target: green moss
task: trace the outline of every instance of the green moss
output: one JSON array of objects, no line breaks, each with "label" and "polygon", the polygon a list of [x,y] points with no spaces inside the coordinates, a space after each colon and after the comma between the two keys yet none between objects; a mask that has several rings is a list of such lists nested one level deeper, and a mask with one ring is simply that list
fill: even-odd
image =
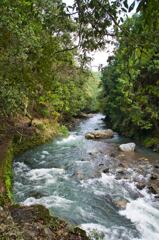
[{"label": "green moss", "polygon": [[4,157],[2,160],[1,165],[1,185],[3,189],[3,190],[0,194],[0,203],[2,206],[7,204],[13,201],[12,190],[12,181],[13,175],[12,168],[13,152],[12,143],[10,140],[7,144],[6,142],[6,148],[5,152]]},{"label": "green moss", "polygon": [[64,125],[60,126],[57,122],[53,123],[49,121],[40,121],[34,123],[34,132],[31,133],[33,134],[23,136],[16,134],[13,139],[13,143],[14,155],[18,155],[24,152],[37,146],[45,143],[48,142],[58,135],[63,136],[68,136],[68,130]]},{"label": "green moss", "polygon": [[38,221],[40,220],[41,221],[47,226],[51,229],[57,230],[61,224],[63,225],[67,225],[67,223],[52,215],[51,216],[49,210],[42,205],[33,205],[32,207],[34,210],[33,209],[35,220]]},{"label": "green moss", "polygon": [[85,239],[85,240],[89,240],[90,239],[86,236],[86,232],[82,229],[81,228],[72,226],[72,229],[70,229],[70,232],[75,233],[73,234],[79,235]]},{"label": "green moss", "polygon": [[4,194],[0,193],[0,206],[4,206],[5,205],[7,200]]},{"label": "green moss", "polygon": [[11,143],[8,149],[5,162],[6,162],[5,167],[5,181],[6,193],[9,200],[11,201],[13,200],[12,191],[12,183],[13,173],[12,169],[13,153],[13,149]]},{"label": "green moss", "polygon": [[45,143],[49,141],[58,134],[59,130],[59,125],[56,123],[52,124],[51,122],[47,121],[40,121],[34,123],[34,131],[29,134],[22,136],[21,136],[17,134],[14,136],[13,141],[14,155],[18,155],[24,152],[37,146]]},{"label": "green moss", "polygon": [[34,210],[34,215],[38,218],[36,219],[40,219],[42,220],[44,224],[48,224],[50,222],[51,218],[51,216],[48,209],[41,205],[35,205],[33,206]]},{"label": "green moss", "polygon": [[15,136],[13,142],[14,154],[17,155],[18,155],[28,150],[29,149],[34,148],[34,147],[39,145],[45,143],[45,139],[39,134],[35,134],[32,136],[27,136],[23,137],[21,141],[20,140],[19,136]]}]

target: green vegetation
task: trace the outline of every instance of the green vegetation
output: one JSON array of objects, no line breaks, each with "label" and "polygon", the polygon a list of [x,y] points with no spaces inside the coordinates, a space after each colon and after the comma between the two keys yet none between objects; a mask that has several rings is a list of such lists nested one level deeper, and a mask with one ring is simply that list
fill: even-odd
[{"label": "green vegetation", "polygon": [[126,19],[122,26],[122,30],[117,35],[117,46],[115,49],[113,56],[109,57],[107,66],[102,70],[102,80],[103,90],[101,98],[101,107],[105,114],[112,128],[127,136],[137,138],[145,142],[145,146],[154,147],[159,143],[159,110],[158,106],[159,100],[159,50],[158,46],[159,36],[159,11],[157,7],[155,10],[155,17],[154,22],[147,22],[146,16],[150,10],[153,12],[155,5],[151,1],[145,11],[135,15],[133,17]]},{"label": "green vegetation", "polygon": [[10,146],[7,152],[5,163],[5,167],[4,171],[5,175],[4,178],[5,176],[5,184],[7,197],[11,202],[13,198],[12,195],[12,176],[13,178],[12,172],[12,168],[13,154],[13,150],[11,146]]},{"label": "green vegetation", "polygon": [[98,98],[100,91],[100,83],[101,79],[100,78],[100,74],[97,72],[92,72],[92,74],[88,79],[86,83],[86,87],[87,91],[86,89],[87,97],[87,104],[84,110],[84,111],[88,112],[92,111],[90,112],[95,112],[99,111],[99,103]]},{"label": "green vegetation", "polygon": [[0,30],[0,121],[1,125],[0,130],[0,140],[3,144],[6,139],[10,139],[12,143],[13,151],[11,151],[7,144],[2,145],[1,154],[5,148],[7,153],[0,157],[0,177],[0,187],[2,191],[1,199],[6,198],[3,202],[7,202],[12,199],[11,193],[12,171],[12,157],[38,145],[50,140],[57,135],[67,135],[68,131],[64,124],[84,111],[96,110],[96,99],[96,89],[98,86],[98,82],[91,72],[84,66],[85,60],[78,51],[74,41],[78,31],[79,24],[71,18],[67,11],[66,5],[60,0],[14,0],[2,0],[0,3],[0,13],[1,17]]},{"label": "green vegetation", "polygon": [[20,115],[27,116],[30,120],[30,125],[35,117],[39,117],[50,118],[60,122],[77,115],[83,110],[89,106],[91,95],[87,96],[88,91],[87,86],[92,73],[83,67],[83,62],[73,42],[73,36],[77,30],[77,25],[66,12],[66,5],[60,0],[50,0],[44,1],[28,0],[24,1],[20,0],[13,1],[9,0],[5,0],[0,3],[1,24],[0,46],[1,44],[0,53],[0,115],[1,119],[12,119]]},{"label": "green vegetation", "polygon": [[14,134],[13,141],[12,140],[13,143],[14,155],[17,155],[27,150],[37,146],[51,140],[54,137],[61,134],[64,135],[66,134],[66,130],[63,126],[61,127],[55,122],[51,121],[47,119],[36,119],[33,121],[33,125],[31,129],[25,129],[25,132],[22,131],[21,134],[19,131]]},{"label": "green vegetation", "polygon": [[[0,139],[3,143],[4,139],[13,139],[13,154],[17,154],[50,139],[59,133],[67,135],[67,129],[62,125],[83,112],[96,112],[99,108],[99,101],[98,96],[100,92],[100,106],[112,128],[130,137],[135,137],[142,140],[146,146],[159,148],[159,49],[158,45],[159,37],[159,17],[158,0],[133,0],[130,6],[127,0],[118,1],[74,0],[74,5],[69,7],[60,0],[1,0],[0,5],[0,12],[1,18],[0,31]],[[98,49],[103,49],[107,43],[115,45],[114,53],[108,60],[108,64],[102,71],[102,91],[98,88],[100,81],[100,75],[90,71],[86,66],[89,61],[88,52]],[[0,172],[5,172],[5,183],[7,198],[11,200],[11,161],[12,151],[8,150],[6,163]],[[137,11],[135,15],[130,18],[128,14],[133,11]]]},{"label": "green vegetation", "polygon": [[[145,143],[146,146],[159,148],[159,113],[158,109],[159,95],[159,50],[158,46],[159,36],[159,17],[158,0],[149,1],[145,0],[135,0],[131,2],[127,0],[117,1],[96,1],[92,0],[88,1],[79,1],[75,0],[74,8],[78,13],[79,17],[77,20],[80,24],[81,45],[85,51],[104,48],[108,43],[114,45],[115,49],[113,55],[109,57],[107,66],[102,71],[102,84],[103,90],[100,99],[101,108],[107,118],[107,120],[114,129],[127,136],[136,138]],[[132,11],[136,12],[134,16],[129,15]]]},{"label": "green vegetation", "polygon": [[5,148],[3,153],[2,154],[3,159],[1,159],[0,166],[0,185],[1,189],[0,198],[0,205],[9,204],[7,203],[12,202],[13,198],[12,195],[12,168],[13,154],[13,150],[11,141],[7,141],[9,142],[6,142],[6,148]]},{"label": "green vegetation", "polygon": [[[159,135],[159,128],[158,124],[159,114],[157,106],[159,98],[159,86],[158,79],[159,67],[158,44],[159,20],[158,1],[134,0],[130,6],[127,0],[119,1],[84,1],[74,1],[74,5],[68,7],[60,0],[46,0],[42,1],[32,0],[3,0],[0,4],[0,12],[1,16],[0,33],[0,120],[2,124],[6,123],[6,128],[9,134],[13,133],[15,142],[18,140],[16,120],[26,116],[29,120],[27,127],[32,126],[33,119],[49,119],[55,126],[59,123],[63,124],[78,115],[81,111],[92,112],[99,110],[98,97],[99,75],[92,72],[86,67],[89,59],[87,53],[91,51],[105,47],[107,43],[116,44],[114,55],[110,57],[108,66],[103,69],[101,105],[102,109],[109,119],[113,127],[124,134],[132,137],[139,136],[146,140],[150,144],[149,138],[153,137],[153,144]],[[128,18],[128,13],[134,10],[136,2],[136,16]],[[41,127],[47,131],[47,127],[38,125],[37,130]],[[30,141],[34,142],[35,133]],[[22,142],[24,137],[19,136]]]},{"label": "green vegetation", "polygon": [[13,202],[12,189],[12,182],[13,178],[12,173],[12,165],[14,156],[19,154],[27,150],[44,143],[50,140],[54,137],[58,135],[66,136],[68,133],[68,131],[66,127],[62,125],[62,126],[56,123],[56,124],[47,119],[37,119],[33,121],[33,127],[30,129],[25,129],[25,132],[20,133],[19,131],[14,134],[13,138],[10,140],[5,140],[5,141],[1,147],[0,152],[1,150],[0,163],[0,191],[1,189],[0,198],[0,205],[5,205],[9,204]]},{"label": "green vegetation", "polygon": [[[74,0],[73,6],[67,6],[60,0],[0,0],[0,7],[0,129],[0,205],[10,205],[12,201],[12,164],[13,156],[33,147],[46,142],[58,134],[68,135],[68,131],[64,124],[68,123],[82,112],[95,112],[99,110],[99,106],[106,116],[108,122],[113,129],[129,137],[137,138],[147,146],[159,151],[159,44],[159,15],[158,0],[133,0],[130,6],[128,0],[109,1],[87,0]],[[77,228],[72,228],[65,222],[49,215],[49,211],[42,206],[26,207],[13,206],[9,210],[0,212],[2,239],[23,239],[22,233],[29,239],[29,229],[39,229],[32,238],[51,239],[87,239],[85,232]],[[89,52],[99,49],[103,50],[109,43],[114,45],[114,53],[109,57],[107,66],[102,69],[102,83],[100,84],[100,74],[93,72],[86,67],[89,60]],[[94,231],[91,237],[100,240],[103,236]],[[129,14],[133,11],[137,12],[131,18]],[[7,227],[4,225],[7,220]]]}]

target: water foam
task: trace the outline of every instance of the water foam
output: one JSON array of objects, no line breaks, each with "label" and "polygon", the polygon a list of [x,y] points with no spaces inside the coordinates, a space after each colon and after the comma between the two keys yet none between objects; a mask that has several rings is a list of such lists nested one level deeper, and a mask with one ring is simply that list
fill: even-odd
[{"label": "water foam", "polygon": [[15,168],[23,170],[27,170],[30,168],[23,162],[15,162],[14,165]]},{"label": "water foam", "polygon": [[41,152],[45,155],[49,155],[49,152],[47,151],[43,151]]},{"label": "water foam", "polygon": [[108,228],[100,224],[92,223],[87,223],[85,224],[81,224],[80,226],[82,229],[86,231],[87,235],[89,236],[91,240],[98,240],[96,239],[105,240],[139,240],[141,239],[137,238],[134,237],[132,232],[124,227],[115,226],[111,227]]},{"label": "water foam", "polygon": [[102,173],[101,176],[101,178],[99,178],[99,181],[106,185],[113,185],[114,182],[118,182],[115,180],[115,176],[113,175],[108,175],[104,173]]},{"label": "water foam", "polygon": [[115,182],[116,183],[117,183],[115,179],[115,176],[113,175],[108,175],[104,173],[102,173],[100,178],[95,178],[84,180],[79,181],[81,182],[81,186],[85,188],[90,188],[90,186],[93,190],[94,188],[94,191],[99,190],[98,182],[99,183],[103,185],[100,185],[104,187],[108,186],[111,190],[113,187]]},{"label": "water foam", "polygon": [[59,207],[65,209],[66,209],[70,208],[72,203],[74,202],[70,200],[59,196],[51,195],[52,196],[44,197],[37,199],[33,197],[28,198],[23,202],[21,203],[24,205],[28,206],[36,204],[41,204],[48,208],[54,207],[54,208],[58,207],[59,209]]},{"label": "water foam", "polygon": [[[127,205],[125,210],[119,212],[123,216],[131,220],[132,221],[132,225],[136,227],[141,234],[141,240],[159,239],[159,232],[157,224],[159,221],[159,210],[155,208],[152,205],[150,201],[150,194],[148,195],[146,188],[140,191],[145,199],[138,199],[134,201],[128,193],[134,191],[134,192],[138,191],[133,180],[136,176],[136,172],[132,169],[128,169],[128,171],[132,177],[128,180],[116,180],[114,175],[102,173],[101,177],[87,180],[81,180],[80,182],[87,192],[96,195],[94,199],[101,199],[97,196],[102,196],[108,193],[114,199],[118,193],[118,195],[124,197],[130,201]],[[88,222],[80,226],[89,233],[93,231],[96,231],[99,237],[90,239],[111,240],[139,240],[139,238],[134,238],[134,231],[128,227],[130,226],[122,226],[110,225],[104,217],[101,221],[98,215],[92,217],[93,211],[89,212],[90,208],[86,206],[82,207],[81,203],[77,205],[76,201],[71,201],[63,196],[58,196],[58,190],[51,192],[55,195],[48,196],[44,195],[37,199],[33,197],[28,198],[22,203],[26,205],[42,204],[49,208],[58,208],[59,212],[69,211],[69,217],[74,209],[78,219],[81,216],[85,223],[88,216]],[[28,172],[24,174],[20,171],[20,176],[25,176],[32,180],[42,180],[45,185],[54,183],[59,180],[58,177],[67,178],[63,169],[53,168],[43,168],[30,170],[27,166],[20,162],[19,169],[24,169]],[[79,144],[81,139],[85,142],[84,137],[73,132],[69,137],[55,143],[65,145],[57,147],[59,162],[63,156],[60,151],[71,146],[71,144]],[[100,122],[102,123],[100,119],[100,114],[98,117],[94,117],[85,124],[81,126],[80,134],[88,132],[88,129],[92,130],[99,127]],[[47,155],[54,153],[45,151],[40,152],[40,159],[42,165]],[[35,190],[42,189],[44,185],[36,185],[41,183],[41,181],[37,181],[34,185],[31,183]],[[23,185],[17,185],[17,195],[19,195],[18,189],[22,189]],[[87,161],[76,161],[75,163],[80,165]],[[110,160],[110,156],[105,154],[105,161]],[[139,180],[144,180],[141,175]],[[70,156],[74,155],[70,151]],[[30,184],[26,186],[30,189]],[[79,194],[83,194],[82,193],[79,189]],[[118,212],[115,218],[119,216]],[[93,221],[99,221],[99,224]],[[94,142],[90,143],[94,145]],[[124,222],[120,224],[125,224]],[[17,171],[15,171],[17,175]],[[137,231],[134,227],[135,231]],[[89,218],[90,213],[90,220]]]},{"label": "water foam", "polygon": [[136,227],[141,234],[142,236],[142,240],[146,240],[159,239],[159,209],[154,208],[150,203],[150,202],[145,201],[145,199],[141,198],[136,199],[138,200],[134,200],[127,204],[126,208],[125,210],[121,210],[119,213],[124,216],[131,220],[134,224],[135,222]]},{"label": "water foam", "polygon": [[54,175],[60,175],[65,173],[65,170],[60,168],[42,168],[40,169],[33,169],[28,172],[27,175],[28,176],[30,180],[38,180],[43,178],[48,179],[52,179]]},{"label": "water foam", "polygon": [[104,237],[108,234],[109,230],[104,226],[99,224],[91,223],[84,223],[86,224],[81,224],[80,227],[84,230],[86,231],[87,235],[91,237],[92,240],[95,240],[95,238],[96,240],[95,235],[101,238],[97,238],[98,239],[105,240],[108,238]]},{"label": "water foam", "polygon": [[61,144],[73,142],[82,138],[82,136],[74,135],[70,135],[66,138],[64,138],[61,140],[56,142],[57,144]]}]

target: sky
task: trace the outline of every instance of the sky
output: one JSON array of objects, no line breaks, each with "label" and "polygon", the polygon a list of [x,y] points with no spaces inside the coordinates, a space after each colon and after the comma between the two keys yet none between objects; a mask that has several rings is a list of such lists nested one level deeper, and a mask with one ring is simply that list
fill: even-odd
[{"label": "sky", "polygon": [[[92,70],[97,71],[99,66],[100,65],[105,66],[107,64],[107,60],[108,58],[111,54],[113,50],[113,46],[112,45],[108,45],[105,50],[101,51],[96,51],[91,53],[90,56],[94,59],[91,62],[90,66]],[[64,2],[68,5],[72,5],[74,1],[75,0],[63,0],[63,2]],[[128,0],[129,5],[134,1],[132,0]],[[132,11],[131,16],[133,13]]]}]

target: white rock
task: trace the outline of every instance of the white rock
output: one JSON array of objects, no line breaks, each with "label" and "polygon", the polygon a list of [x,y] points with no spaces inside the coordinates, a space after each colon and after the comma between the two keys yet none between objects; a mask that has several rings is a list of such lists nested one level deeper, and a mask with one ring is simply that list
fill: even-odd
[{"label": "white rock", "polygon": [[133,152],[135,150],[136,144],[134,143],[128,143],[126,144],[121,144],[119,147],[121,151],[126,152]]}]

